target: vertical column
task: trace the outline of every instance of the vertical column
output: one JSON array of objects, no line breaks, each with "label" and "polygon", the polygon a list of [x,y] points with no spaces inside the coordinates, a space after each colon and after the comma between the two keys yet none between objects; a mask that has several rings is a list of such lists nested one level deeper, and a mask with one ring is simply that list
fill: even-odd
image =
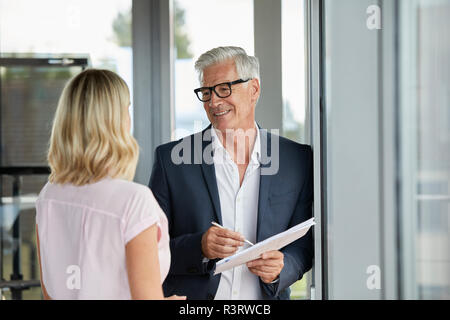
[{"label": "vertical column", "polygon": [[[13,194],[12,192],[13,199],[13,204],[14,210],[17,210],[17,215],[14,222],[13,227],[13,272],[11,275],[11,280],[23,280],[23,276],[21,273],[21,245],[20,218],[20,199],[19,201],[21,185],[21,180],[20,176],[13,176]],[[22,300],[22,288],[11,288],[12,300]]]},{"label": "vertical column", "polygon": [[144,184],[148,184],[153,162],[153,154],[156,147],[161,144],[170,141],[173,121],[173,39],[172,0],[133,0],[132,16],[133,20],[133,71],[134,93],[134,134],[141,148],[140,158],[136,172],[135,181]]},{"label": "vertical column", "polygon": [[[3,254],[4,250],[3,241],[3,175],[0,175],[0,281],[3,281]],[[2,105],[3,101],[2,94],[2,80],[1,75],[3,70],[0,64],[0,167],[3,166],[3,146],[2,129],[3,123],[2,114]],[[0,287],[0,299],[2,299],[3,293],[2,289]]]},{"label": "vertical column", "polygon": [[279,129],[281,134],[282,126],[282,109],[283,104],[282,95],[282,46],[281,42],[282,38],[281,21],[281,0],[256,0],[254,4],[255,54],[259,59],[260,63],[261,86],[262,90],[260,99],[256,108],[256,120],[263,128],[270,129]]},{"label": "vertical column", "polygon": [[330,299],[383,299],[382,278],[384,274],[383,265],[383,220],[384,200],[382,192],[384,163],[383,134],[380,129],[383,128],[382,93],[380,86],[382,80],[381,35],[384,29],[371,28],[370,22],[377,17],[369,8],[378,8],[381,2],[373,0],[344,0],[340,1],[324,0],[323,14],[325,38],[324,47],[324,96],[323,103],[326,158],[326,181],[322,181],[326,186],[326,239],[327,243],[328,293]]},{"label": "vertical column", "polygon": [[381,207],[380,217],[381,235],[381,276],[382,298],[391,300],[400,298],[398,294],[398,283],[399,279],[398,270],[398,221],[397,192],[396,187],[398,167],[396,165],[397,152],[396,147],[396,123],[398,116],[398,94],[399,90],[398,75],[398,20],[398,1],[381,0],[382,23],[380,60],[381,66],[381,73],[379,86],[381,107],[379,130],[382,153],[380,157],[382,179],[379,187]]},{"label": "vertical column", "polygon": [[326,220],[324,207],[326,198],[326,183],[323,181],[325,169],[325,153],[323,149],[323,137],[326,133],[324,130],[322,120],[324,117],[321,101],[322,89],[322,76],[321,72],[322,60],[322,45],[321,0],[313,0],[311,1],[305,1],[306,23],[306,36],[307,42],[306,46],[307,64],[306,70],[307,74],[307,115],[305,123],[309,123],[309,128],[310,143],[312,146],[314,158],[314,215],[316,223],[313,230],[314,238],[314,257],[313,272],[311,284],[311,299],[316,300],[327,299],[327,262],[326,251],[327,253],[325,234],[326,236]]}]

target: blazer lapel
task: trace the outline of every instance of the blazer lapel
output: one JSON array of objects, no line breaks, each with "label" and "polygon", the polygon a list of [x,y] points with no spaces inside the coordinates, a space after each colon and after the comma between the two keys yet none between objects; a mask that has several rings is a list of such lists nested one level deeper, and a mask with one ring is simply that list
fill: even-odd
[{"label": "blazer lapel", "polygon": [[[212,127],[211,125],[202,132],[202,155],[200,155],[201,159],[201,167],[204,179],[208,189],[213,206],[215,211],[216,221],[220,224],[222,224],[222,219],[220,205],[220,200],[218,190],[214,164],[212,161],[211,134],[210,131]],[[206,160],[203,156],[206,148],[208,148],[207,152],[211,152],[208,156],[211,155],[211,157],[206,157]]]},{"label": "blazer lapel", "polygon": [[[262,227],[264,223],[264,218],[267,213],[269,205],[269,195],[270,185],[272,181],[272,175],[260,175],[260,183],[259,194],[258,207],[257,230],[257,242],[265,239]],[[260,129],[261,153],[261,169],[263,168],[270,167],[271,164],[268,157],[271,153],[271,137],[267,130]]]}]

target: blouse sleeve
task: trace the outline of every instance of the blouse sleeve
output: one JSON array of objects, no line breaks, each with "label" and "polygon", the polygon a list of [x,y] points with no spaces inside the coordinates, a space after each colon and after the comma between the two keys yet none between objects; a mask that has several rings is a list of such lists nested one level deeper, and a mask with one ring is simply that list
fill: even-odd
[{"label": "blouse sleeve", "polygon": [[160,217],[158,213],[159,208],[149,188],[143,187],[131,200],[126,211],[124,222],[124,237],[125,245],[142,232],[156,223],[160,228]]}]

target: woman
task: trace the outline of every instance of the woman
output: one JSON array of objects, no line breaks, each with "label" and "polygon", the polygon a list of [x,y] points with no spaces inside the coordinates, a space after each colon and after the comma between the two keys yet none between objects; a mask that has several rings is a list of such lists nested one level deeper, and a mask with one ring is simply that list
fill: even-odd
[{"label": "woman", "polygon": [[[49,181],[42,190],[36,203],[36,229],[42,288],[45,299],[163,299],[162,283],[168,273],[170,262],[169,238],[167,228],[167,220],[149,188],[132,182],[138,159],[138,146],[130,131],[130,119],[128,109],[130,102],[129,90],[125,82],[115,73],[105,70],[88,69],[71,79],[64,89],[60,98],[53,124],[48,155],[48,160],[51,170]],[[172,299],[184,299],[173,295]]]}]

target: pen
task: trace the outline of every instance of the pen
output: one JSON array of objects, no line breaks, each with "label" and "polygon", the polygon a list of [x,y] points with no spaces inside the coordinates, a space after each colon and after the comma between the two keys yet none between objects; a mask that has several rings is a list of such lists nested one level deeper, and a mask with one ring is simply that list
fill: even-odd
[{"label": "pen", "polygon": [[[227,229],[225,228],[219,224],[215,222],[211,222],[211,224],[217,227],[224,229]],[[244,239],[245,242],[252,246],[255,245],[246,239]]]}]

